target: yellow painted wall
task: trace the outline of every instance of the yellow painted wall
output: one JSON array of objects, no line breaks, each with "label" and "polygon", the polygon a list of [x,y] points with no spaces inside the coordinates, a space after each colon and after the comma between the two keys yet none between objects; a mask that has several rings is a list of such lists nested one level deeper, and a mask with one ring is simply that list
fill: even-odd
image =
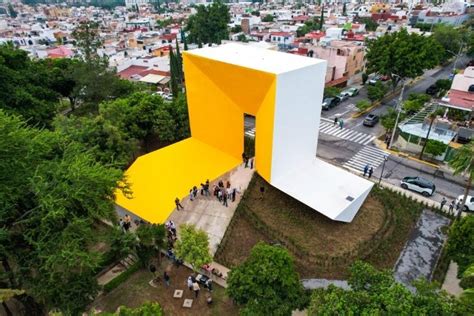
[{"label": "yellow painted wall", "polygon": [[276,75],[221,62],[193,55],[192,53],[185,52],[183,56],[189,112],[192,136],[197,138],[230,154],[239,159],[243,151],[244,128],[243,123],[244,113],[256,116],[256,170],[269,182],[271,178],[271,161],[276,81]]}]

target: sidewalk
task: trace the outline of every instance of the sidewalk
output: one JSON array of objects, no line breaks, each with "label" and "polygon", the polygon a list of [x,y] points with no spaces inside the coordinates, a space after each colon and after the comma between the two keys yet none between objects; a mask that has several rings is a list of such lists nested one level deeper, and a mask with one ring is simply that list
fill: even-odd
[{"label": "sidewalk", "polygon": [[178,239],[180,233],[179,226],[183,224],[193,224],[199,229],[203,230],[208,234],[210,243],[210,252],[212,256],[216,253],[217,247],[220,243],[239,203],[243,193],[246,190],[254,172],[254,169],[246,168],[242,164],[210,183],[210,191],[213,187],[221,179],[225,185],[228,180],[231,184],[231,188],[237,188],[237,194],[235,202],[228,200],[228,207],[224,206],[215,196],[203,196],[199,191],[195,200],[191,201],[189,196],[181,201],[184,209],[179,211],[175,210],[170,215],[167,220],[172,220],[177,226]]},{"label": "sidewalk", "polygon": [[457,297],[459,297],[463,290],[459,285],[460,280],[457,277],[458,267],[457,263],[451,261],[449,265],[448,270],[446,274],[445,279],[442,285],[442,289],[453,295]]}]

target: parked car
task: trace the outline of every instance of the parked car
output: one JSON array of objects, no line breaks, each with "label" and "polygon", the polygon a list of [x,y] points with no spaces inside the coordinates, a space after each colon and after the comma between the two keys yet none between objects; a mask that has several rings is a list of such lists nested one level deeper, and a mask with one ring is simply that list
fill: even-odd
[{"label": "parked car", "polygon": [[348,96],[347,95],[343,95],[342,93],[340,94],[339,94],[335,97],[339,99],[339,103],[344,101],[348,99]]},{"label": "parked car", "polygon": [[332,97],[334,98],[326,98],[323,100],[322,107],[323,110],[329,110],[329,109],[334,107],[339,104],[339,99],[336,97]]},{"label": "parked car", "polygon": [[381,80],[381,77],[378,75],[374,75],[373,77],[368,80],[369,85],[374,85],[379,81]]},{"label": "parked car", "polygon": [[368,114],[365,118],[363,122],[363,125],[366,126],[371,127],[375,126],[378,122],[380,117],[374,114]]},{"label": "parked car", "polygon": [[435,185],[430,181],[420,177],[405,177],[401,182],[401,187],[405,189],[411,190],[422,194],[422,195],[427,197],[433,195],[436,189]]},{"label": "parked car", "polygon": [[348,88],[350,89],[346,89],[341,92],[340,95],[344,95],[348,97],[353,97],[355,96],[359,93],[359,89],[355,88]]},{"label": "parked car", "polygon": [[[474,212],[474,197],[472,196],[467,196],[466,202],[462,210],[468,212]],[[464,195],[460,195],[456,200],[456,203],[462,203],[462,201],[464,197]]]},{"label": "parked car", "polygon": [[432,85],[426,89],[426,94],[430,95],[434,95],[438,93],[440,90],[436,85]]}]

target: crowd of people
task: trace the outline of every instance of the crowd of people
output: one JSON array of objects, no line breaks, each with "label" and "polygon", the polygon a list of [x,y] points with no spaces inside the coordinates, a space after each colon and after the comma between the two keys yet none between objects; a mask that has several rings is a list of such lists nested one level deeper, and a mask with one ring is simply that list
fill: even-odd
[{"label": "crowd of people", "polygon": [[[225,182],[221,180],[211,188],[208,178],[205,183],[200,183],[200,189],[198,190],[197,186],[193,186],[189,191],[189,200],[192,202],[198,198],[199,194],[204,197],[208,197],[212,195],[216,198],[226,207],[228,207],[229,202],[235,202],[237,193],[239,193],[236,187],[232,187],[230,181]],[[176,210],[184,210],[184,208],[180,202],[178,196],[175,200]],[[250,162],[253,168],[253,158]]]}]

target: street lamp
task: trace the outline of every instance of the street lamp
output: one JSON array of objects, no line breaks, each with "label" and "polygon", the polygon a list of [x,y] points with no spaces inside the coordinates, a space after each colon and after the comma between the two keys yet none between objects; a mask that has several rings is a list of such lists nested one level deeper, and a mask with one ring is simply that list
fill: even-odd
[{"label": "street lamp", "polygon": [[391,75],[400,78],[398,79],[403,81],[401,90],[397,106],[397,114],[395,123],[393,129],[389,144],[388,149],[391,149],[394,140],[397,127],[400,115],[402,109],[402,105],[403,95],[405,87],[406,82],[398,75],[397,74],[393,74]]},{"label": "street lamp", "polygon": [[385,166],[386,161],[388,161],[388,155],[384,155],[384,159],[383,163],[382,168],[379,179],[378,184],[380,186],[381,181],[383,174]]}]

